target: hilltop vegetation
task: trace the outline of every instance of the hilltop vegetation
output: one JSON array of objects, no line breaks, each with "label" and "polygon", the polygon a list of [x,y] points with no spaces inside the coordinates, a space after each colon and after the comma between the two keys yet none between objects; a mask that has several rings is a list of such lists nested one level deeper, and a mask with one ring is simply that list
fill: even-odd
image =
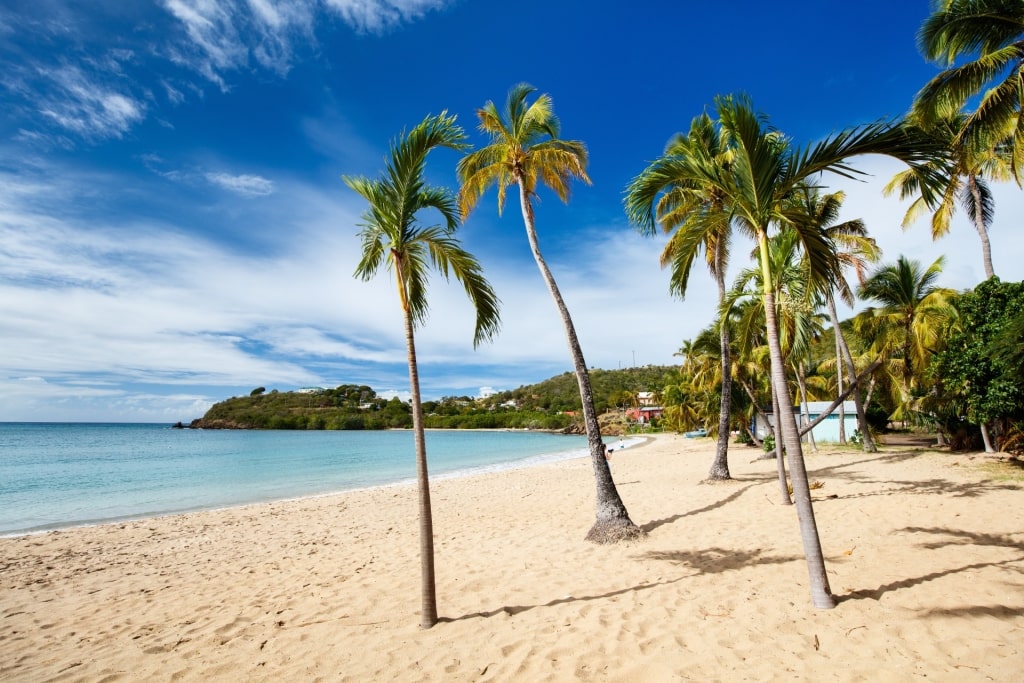
[{"label": "hilltop vegetation", "polygon": [[[410,406],[396,398],[383,399],[370,386],[345,384],[332,389],[307,389],[285,392],[258,387],[249,396],[229,398],[212,406],[203,417],[192,422],[192,428],[331,430],[367,430],[412,427]],[[575,374],[567,372],[536,384],[526,385],[482,399],[453,396],[423,403],[426,426],[430,428],[484,428],[572,430],[581,404]],[[633,405],[639,391],[659,392],[674,369],[668,366],[647,366],[618,370],[591,370],[595,407],[599,413],[618,410]]]}]

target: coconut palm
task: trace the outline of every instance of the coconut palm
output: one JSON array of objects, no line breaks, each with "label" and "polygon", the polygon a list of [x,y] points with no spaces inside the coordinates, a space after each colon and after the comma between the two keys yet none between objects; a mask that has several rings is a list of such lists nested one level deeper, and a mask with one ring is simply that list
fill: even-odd
[{"label": "coconut palm", "polygon": [[925,58],[946,68],[925,85],[916,96],[912,111],[913,118],[928,128],[961,112],[971,99],[981,95],[976,107],[956,133],[955,146],[972,150],[993,149],[999,144],[1009,140],[1013,169],[1018,170],[1024,151],[1024,119],[1021,108],[1024,97],[1024,5],[1018,0],[933,0],[934,11],[918,31],[918,45]]},{"label": "coconut palm", "polygon": [[936,285],[945,260],[941,256],[925,269],[916,261],[900,256],[895,264],[883,264],[873,271],[859,288],[858,295],[862,300],[879,302],[880,306],[865,310],[859,327],[875,339],[875,348],[889,357],[895,370],[894,384],[900,391],[899,411],[894,417],[908,419],[914,391],[919,388],[925,370],[941,335],[955,312],[947,302],[954,292]]},{"label": "coconut palm", "polygon": [[[725,168],[717,159],[700,154],[686,155],[677,160],[679,178],[705,193],[718,193],[732,218],[731,225],[755,239],[762,275],[766,333],[771,359],[771,380],[780,404],[778,415],[789,464],[809,574],[813,605],[822,608],[834,607],[817,530],[798,431],[787,386],[784,356],[781,349],[768,237],[769,231],[788,222],[782,209],[788,197],[802,185],[819,174],[830,171],[850,178],[859,173],[846,160],[859,154],[885,154],[917,166],[927,198],[939,183],[934,171],[921,165],[943,151],[916,131],[900,125],[882,122],[844,131],[808,148],[796,149],[783,135],[768,126],[766,118],[754,111],[747,97],[726,96],[716,99],[719,133],[732,158]],[[837,268],[834,245],[818,230],[795,224],[807,260],[810,287],[826,289],[832,287]]]},{"label": "coconut palm", "polygon": [[[455,195],[449,189],[427,185],[423,178],[426,158],[431,150],[440,147],[464,149],[465,133],[455,122],[457,117],[442,114],[429,117],[391,145],[385,171],[379,179],[346,176],[343,181],[369,203],[361,224],[362,257],[354,274],[365,282],[375,276],[382,267],[394,274],[404,321],[410,382],[419,500],[421,566],[421,627],[430,628],[437,622],[432,520],[422,408],[414,336],[415,327],[425,322],[428,310],[426,288],[431,265],[447,279],[451,273],[462,284],[476,311],[474,346],[496,335],[499,324],[499,301],[474,257],[461,248],[455,234],[461,222]],[[440,214],[442,224],[426,226],[419,224],[418,213],[432,209]]]},{"label": "coconut palm", "polygon": [[519,84],[510,89],[504,110],[500,111],[491,100],[478,110],[479,128],[490,140],[488,145],[463,157],[457,167],[461,188],[459,197],[463,216],[467,215],[490,187],[496,186],[499,212],[503,210],[508,187],[518,185],[520,204],[528,240],[533,256],[562,319],[580,393],[584,422],[596,481],[596,520],[586,539],[600,543],[609,543],[637,537],[643,533],[631,520],[613,482],[605,456],[587,367],[570,314],[554,278],[541,252],[536,229],[533,203],[539,184],[547,186],[564,202],[568,202],[571,180],[576,179],[588,183],[586,147],[581,141],[559,139],[559,122],[553,111],[552,99],[543,93],[530,102],[526,100],[536,89],[526,84]]},{"label": "coconut palm", "polygon": [[[725,195],[711,183],[703,183],[684,172],[686,167],[675,163],[683,157],[697,156],[726,170],[731,156],[711,118],[705,113],[692,121],[688,135],[676,135],[668,144],[664,154],[645,169],[627,187],[625,201],[626,213],[642,235],[654,235],[656,223],[660,223],[664,231],[672,234],[661,255],[661,267],[671,266],[670,292],[684,298],[693,261],[703,250],[707,266],[716,283],[720,308],[726,297],[725,273],[727,268],[731,233],[730,216],[724,203]],[[732,381],[729,327],[722,317],[719,327],[721,378],[716,454],[709,472],[709,480],[726,480],[731,478],[728,466]]]},{"label": "coconut palm", "polygon": [[[945,185],[939,205],[932,210],[920,196],[909,205],[902,224],[905,230],[923,214],[932,212],[931,229],[933,239],[938,239],[948,234],[953,214],[958,203],[974,225],[981,242],[984,267],[987,279],[994,276],[989,233],[994,216],[994,199],[987,180],[1006,181],[1012,178],[1010,145],[1004,142],[994,146],[971,147],[975,138],[960,138],[960,134],[969,118],[964,114],[956,114],[932,123],[928,130],[940,143],[949,147],[954,165]],[[896,175],[883,189],[886,195],[897,194],[903,199],[915,196],[918,190],[918,182],[913,170],[907,169]]]},{"label": "coconut palm", "polygon": [[[864,452],[876,452],[877,448],[870,433],[860,385],[856,381],[857,371],[849,346],[840,325],[835,303],[835,293],[850,306],[854,304],[854,294],[845,277],[845,270],[852,270],[858,281],[863,283],[867,264],[878,260],[881,252],[873,239],[867,236],[866,228],[860,219],[836,223],[845,195],[841,192],[822,194],[815,188],[808,186],[796,193],[792,200],[792,219],[796,221],[806,220],[810,227],[817,226],[836,247],[837,264],[842,271],[835,274],[835,288],[825,291],[825,299],[834,333],[837,350],[837,394],[843,393],[843,368],[846,368],[848,382],[853,385],[852,395],[857,413],[858,427],[862,437],[862,444]],[[845,419],[840,409],[840,430]]]}]

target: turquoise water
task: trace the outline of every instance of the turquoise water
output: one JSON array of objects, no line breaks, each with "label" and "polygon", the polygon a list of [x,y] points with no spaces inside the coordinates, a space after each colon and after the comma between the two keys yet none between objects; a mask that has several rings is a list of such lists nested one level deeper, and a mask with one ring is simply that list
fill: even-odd
[{"label": "turquoise water", "polygon": [[[164,425],[0,423],[0,534],[6,535],[329,493],[409,481],[415,478],[413,435],[408,431],[276,431],[176,430]],[[586,438],[537,432],[468,431],[430,431],[426,438],[431,479],[586,456]]]}]

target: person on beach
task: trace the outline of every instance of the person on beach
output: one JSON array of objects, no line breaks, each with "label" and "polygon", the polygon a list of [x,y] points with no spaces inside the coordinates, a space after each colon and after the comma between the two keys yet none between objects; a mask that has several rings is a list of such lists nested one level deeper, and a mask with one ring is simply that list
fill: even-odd
[{"label": "person on beach", "polygon": [[611,470],[611,464],[612,454],[614,449],[610,449],[606,444],[604,447],[604,453],[605,457],[608,462],[609,470]]}]

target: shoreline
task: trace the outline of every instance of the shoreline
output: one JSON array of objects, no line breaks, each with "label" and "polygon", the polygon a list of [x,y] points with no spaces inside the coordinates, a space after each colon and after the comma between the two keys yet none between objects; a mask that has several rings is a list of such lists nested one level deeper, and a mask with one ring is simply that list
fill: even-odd
[{"label": "shoreline", "polygon": [[[10,531],[0,531],[0,539],[42,535],[55,532],[63,532],[83,528],[90,528],[151,520],[158,520],[176,516],[287,502],[330,497],[380,488],[384,489],[417,485],[413,476],[395,481],[279,498],[268,498],[239,503],[196,507],[187,509],[153,513],[130,514],[118,517],[78,521],[56,526]],[[558,451],[518,459],[484,465],[478,465],[442,473],[429,475],[431,483],[505,471],[532,467],[590,456],[577,455],[570,451]],[[651,435],[628,435],[620,439],[625,441],[640,440],[638,444],[626,446],[626,450],[640,448],[650,441]],[[557,435],[562,434],[543,430],[530,430],[480,429],[471,431],[523,433],[522,431],[542,432]],[[427,431],[462,432],[467,430],[436,429]],[[391,431],[412,431],[396,429]],[[271,430],[251,430],[256,431],[275,431]],[[580,435],[565,435],[576,437]]]},{"label": "shoreline", "polygon": [[713,441],[658,435],[613,459],[613,477],[633,520],[649,532],[645,540],[614,546],[596,546],[582,540],[594,517],[593,473],[588,457],[432,483],[439,624],[426,632],[418,628],[419,588],[417,505],[414,486],[392,487],[0,539],[0,678],[13,681],[126,679],[255,681],[281,679],[476,681],[533,680],[678,681],[789,680],[900,681],[923,676],[940,680],[1014,681],[1024,667],[1024,536],[1008,511],[1019,505],[1022,483],[992,479],[977,467],[984,457],[884,447],[878,455],[846,450],[805,455],[809,475],[826,485],[812,494],[837,609],[822,612],[811,607],[795,511],[779,504],[774,462],[753,459],[754,450],[730,449],[731,482],[701,486],[714,453]]}]

